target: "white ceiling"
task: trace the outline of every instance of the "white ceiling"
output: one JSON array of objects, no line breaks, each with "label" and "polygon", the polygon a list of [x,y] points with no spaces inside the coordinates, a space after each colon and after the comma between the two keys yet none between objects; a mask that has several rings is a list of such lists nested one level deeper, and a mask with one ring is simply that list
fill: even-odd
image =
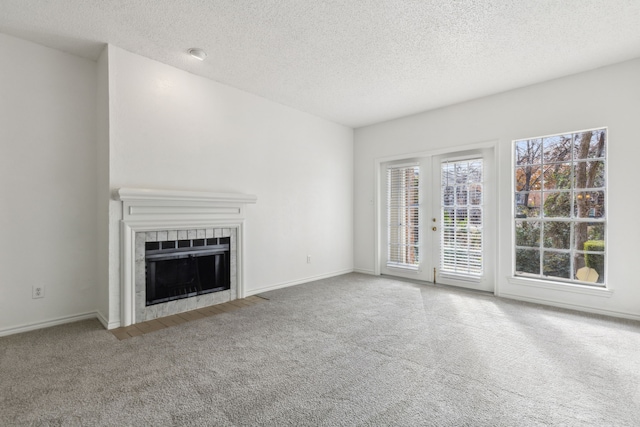
[{"label": "white ceiling", "polygon": [[[353,127],[358,127],[527,85],[633,58],[640,57],[640,0],[231,0],[0,0],[0,31],[74,54],[95,60],[107,43],[298,109]],[[209,54],[207,60],[201,63],[186,54],[189,47],[201,47]]]}]

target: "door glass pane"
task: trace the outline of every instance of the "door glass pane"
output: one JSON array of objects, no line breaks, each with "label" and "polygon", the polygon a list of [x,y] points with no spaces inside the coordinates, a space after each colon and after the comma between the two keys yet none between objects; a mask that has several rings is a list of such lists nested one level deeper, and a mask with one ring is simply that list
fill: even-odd
[{"label": "door glass pane", "polygon": [[388,167],[387,172],[387,236],[388,240],[387,255],[387,265],[404,267],[417,268],[420,262],[419,249],[419,184],[420,172],[418,166],[405,166],[401,167]]},{"label": "door glass pane", "polygon": [[483,271],[482,255],[483,215],[483,159],[474,159],[454,162],[442,162],[441,167],[441,223],[440,242],[441,246],[440,267],[442,271],[471,275],[481,275]]}]

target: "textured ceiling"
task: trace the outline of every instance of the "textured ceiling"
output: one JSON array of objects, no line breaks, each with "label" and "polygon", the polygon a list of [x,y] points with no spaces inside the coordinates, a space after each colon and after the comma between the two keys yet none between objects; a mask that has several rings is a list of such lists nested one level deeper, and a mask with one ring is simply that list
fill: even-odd
[{"label": "textured ceiling", "polygon": [[[640,56],[640,0],[240,0],[0,0],[0,32],[15,36],[95,60],[107,43],[214,80],[352,127],[358,127],[590,69]],[[210,55],[203,63],[185,54],[189,47],[201,47]]]}]

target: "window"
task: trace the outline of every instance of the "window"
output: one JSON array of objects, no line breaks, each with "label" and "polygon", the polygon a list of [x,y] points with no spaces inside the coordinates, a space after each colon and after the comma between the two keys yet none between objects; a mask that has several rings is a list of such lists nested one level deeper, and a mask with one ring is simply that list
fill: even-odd
[{"label": "window", "polygon": [[441,222],[442,226],[441,239],[440,264],[442,272],[448,272],[467,275],[481,275],[483,271],[482,255],[483,215],[483,159],[473,159],[464,161],[446,162],[441,163]]},{"label": "window", "polygon": [[412,268],[417,269],[420,261],[419,246],[419,179],[420,171],[417,165],[400,165],[387,167],[387,211],[388,249],[387,266],[396,267]]},{"label": "window", "polygon": [[605,279],[606,185],[606,148],[607,130],[604,128],[515,141],[515,167],[514,171],[515,193],[515,275],[558,281],[604,286]]}]

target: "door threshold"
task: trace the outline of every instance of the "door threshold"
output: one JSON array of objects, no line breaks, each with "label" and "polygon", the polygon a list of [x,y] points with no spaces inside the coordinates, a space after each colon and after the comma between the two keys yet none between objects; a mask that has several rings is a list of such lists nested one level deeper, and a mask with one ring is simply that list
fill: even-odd
[{"label": "door threshold", "polygon": [[423,286],[428,285],[436,287],[447,288],[451,288],[459,290],[463,290],[483,294],[495,295],[494,291],[483,290],[481,289],[476,289],[450,284],[438,283],[434,283],[430,281],[415,279],[407,278],[399,276],[395,276],[386,274],[380,274],[380,276],[387,278],[401,281],[418,285]]}]

